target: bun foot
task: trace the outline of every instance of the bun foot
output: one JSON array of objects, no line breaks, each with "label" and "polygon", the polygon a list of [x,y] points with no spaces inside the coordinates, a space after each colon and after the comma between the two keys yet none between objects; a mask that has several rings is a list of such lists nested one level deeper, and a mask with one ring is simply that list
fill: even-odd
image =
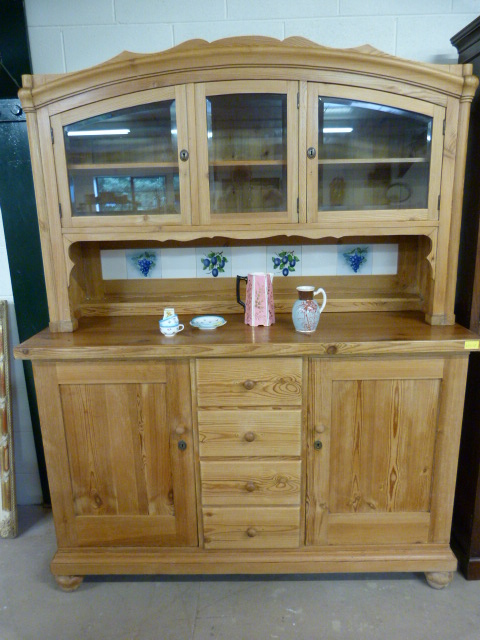
[{"label": "bun foot", "polygon": [[427,582],[432,588],[437,589],[441,589],[445,588],[449,585],[453,578],[453,572],[426,572],[425,575]]},{"label": "bun foot", "polygon": [[84,577],[82,576],[69,576],[55,575],[54,577],[58,585],[62,591],[69,592],[75,591],[79,587],[83,581]]}]

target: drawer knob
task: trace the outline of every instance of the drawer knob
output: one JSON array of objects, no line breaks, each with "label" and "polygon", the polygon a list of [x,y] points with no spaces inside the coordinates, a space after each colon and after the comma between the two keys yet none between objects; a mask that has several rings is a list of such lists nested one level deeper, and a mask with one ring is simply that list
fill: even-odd
[{"label": "drawer knob", "polygon": [[249,442],[253,442],[255,439],[255,433],[251,431],[249,431],[245,433],[244,437],[245,441]]},{"label": "drawer knob", "polygon": [[248,481],[245,486],[245,488],[248,492],[252,492],[255,491],[256,487],[254,482],[252,481]]},{"label": "drawer knob", "polygon": [[255,384],[256,383],[252,380],[249,379],[245,381],[243,387],[244,385],[245,389],[250,390],[254,388]]},{"label": "drawer knob", "polygon": [[251,527],[250,526],[247,530],[247,536],[252,538],[256,536],[258,532],[257,531],[255,528]]}]

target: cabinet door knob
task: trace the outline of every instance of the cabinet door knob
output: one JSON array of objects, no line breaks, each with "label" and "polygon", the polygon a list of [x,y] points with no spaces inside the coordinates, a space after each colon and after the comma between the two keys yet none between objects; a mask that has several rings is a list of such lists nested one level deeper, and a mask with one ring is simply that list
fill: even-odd
[{"label": "cabinet door knob", "polygon": [[245,433],[244,438],[247,442],[253,442],[255,439],[255,433],[251,431],[249,431]]},{"label": "cabinet door knob", "polygon": [[258,532],[257,531],[255,528],[251,527],[250,526],[247,530],[247,536],[252,538],[256,536]]},{"label": "cabinet door knob", "polygon": [[185,432],[185,427],[181,426],[177,426],[175,429],[175,433],[179,436],[183,435]]},{"label": "cabinet door knob", "polygon": [[254,492],[256,487],[254,482],[252,481],[248,481],[245,486],[245,489],[249,492]]},{"label": "cabinet door knob", "polygon": [[255,384],[256,383],[252,380],[249,379],[245,381],[243,386],[248,390],[250,390],[254,388]]},{"label": "cabinet door knob", "polygon": [[188,160],[189,156],[189,154],[188,150],[184,149],[182,149],[179,154],[180,160],[184,162]]},{"label": "cabinet door knob", "polygon": [[315,428],[315,432],[320,434],[325,432],[325,425],[321,424],[317,424]]}]

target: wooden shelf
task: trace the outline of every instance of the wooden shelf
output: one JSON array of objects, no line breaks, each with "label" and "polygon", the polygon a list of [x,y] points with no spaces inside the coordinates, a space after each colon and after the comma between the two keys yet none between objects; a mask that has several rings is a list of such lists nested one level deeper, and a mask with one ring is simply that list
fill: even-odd
[{"label": "wooden shelf", "polygon": [[156,169],[178,169],[178,163],[172,162],[120,162],[118,163],[83,163],[79,164],[77,163],[68,165],[68,170],[75,171],[82,171],[129,170]]},{"label": "wooden shelf", "polygon": [[356,164],[390,164],[419,163],[428,163],[430,159],[424,158],[370,158],[372,159],[361,158],[347,159],[349,158],[337,159],[326,159],[318,158],[318,164],[327,165]]},{"label": "wooden shelf", "polygon": [[[159,168],[164,169],[178,169],[178,163],[172,162],[121,162],[113,163],[76,163],[68,165],[68,169],[72,171],[122,170],[155,169]],[[286,166],[287,161],[281,160],[222,160],[209,162],[209,166],[219,167],[266,166]]]},{"label": "wooden shelf", "polygon": [[240,166],[238,167],[249,166],[287,166],[287,161],[282,159],[274,160],[237,160],[233,159],[231,160],[217,160],[209,162],[209,166],[220,167],[233,167]]}]

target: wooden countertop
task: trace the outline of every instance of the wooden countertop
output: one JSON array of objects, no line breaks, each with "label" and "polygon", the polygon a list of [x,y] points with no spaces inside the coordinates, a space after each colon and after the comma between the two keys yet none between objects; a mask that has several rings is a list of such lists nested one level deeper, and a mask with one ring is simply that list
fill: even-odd
[{"label": "wooden countertop", "polygon": [[76,331],[72,333],[52,333],[46,329],[15,348],[14,353],[17,359],[33,360],[146,359],[153,358],[271,356],[310,356],[438,353],[465,354],[473,350],[479,350],[479,336],[458,325],[444,326],[432,326],[425,323],[423,314],[416,312],[367,312],[363,313],[327,313],[322,315],[316,332],[312,334],[301,334],[295,331],[289,314],[279,314],[271,327],[252,327],[245,325],[241,314],[226,315],[227,324],[213,331],[202,331],[188,325],[192,316],[181,315],[180,320],[186,328],[174,337],[165,337],[159,331],[158,318],[153,316],[82,318]]}]

